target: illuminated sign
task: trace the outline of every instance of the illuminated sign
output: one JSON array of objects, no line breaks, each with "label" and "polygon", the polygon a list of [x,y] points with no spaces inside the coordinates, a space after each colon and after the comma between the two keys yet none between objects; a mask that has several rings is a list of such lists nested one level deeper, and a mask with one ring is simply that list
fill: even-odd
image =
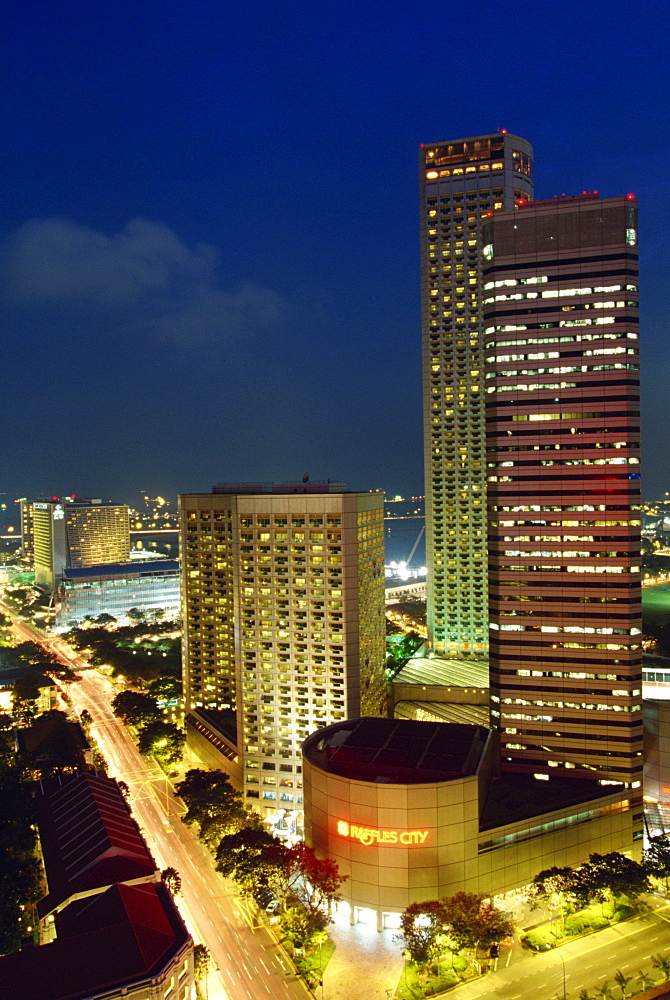
[{"label": "illuminated sign", "polygon": [[383,845],[420,845],[424,844],[428,836],[429,831],[415,830],[383,830],[358,826],[339,819],[337,823],[337,833],[343,837],[358,840],[362,845],[369,846],[374,844]]}]

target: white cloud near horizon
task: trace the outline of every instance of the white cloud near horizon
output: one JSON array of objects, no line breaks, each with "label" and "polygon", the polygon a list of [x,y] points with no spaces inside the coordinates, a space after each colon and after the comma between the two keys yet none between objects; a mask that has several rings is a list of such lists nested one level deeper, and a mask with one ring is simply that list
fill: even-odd
[{"label": "white cloud near horizon", "polygon": [[217,275],[220,253],[216,247],[200,242],[190,249],[168,226],[141,218],[130,220],[120,232],[110,235],[80,225],[67,218],[30,219],[4,240],[0,249],[0,276],[7,301],[26,308],[54,305],[90,314],[112,328],[166,339],[183,345],[250,336],[279,324],[286,311],[286,303],[272,290],[249,281],[234,289],[223,289]]}]

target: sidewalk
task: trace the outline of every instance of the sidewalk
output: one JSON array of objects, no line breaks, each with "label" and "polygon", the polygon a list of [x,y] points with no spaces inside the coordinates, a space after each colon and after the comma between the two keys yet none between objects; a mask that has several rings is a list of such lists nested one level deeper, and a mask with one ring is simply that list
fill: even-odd
[{"label": "sidewalk", "polygon": [[[388,930],[378,933],[373,927],[359,924],[351,928],[348,921],[336,917],[336,923],[330,926],[329,933],[337,947],[325,972],[323,1000],[386,1000],[388,990],[396,990],[403,969],[400,944],[393,941],[393,931]],[[514,984],[518,982],[518,995],[522,995],[523,989],[520,981],[541,971],[555,976],[558,983],[566,964],[568,984],[567,991],[570,995],[570,960],[577,960],[580,970],[585,956],[595,950],[620,942],[626,931],[637,927],[645,920],[643,915],[628,921],[576,939],[556,949],[542,953],[529,952],[515,944],[514,960],[506,967],[500,965],[496,972],[491,972],[464,983],[441,995],[456,1000],[480,1000],[485,994],[506,995]],[[667,903],[660,901],[652,908],[665,911],[656,915],[668,921],[668,944],[670,944],[670,908]],[[321,1000],[321,994],[319,988],[315,992],[317,1000]]]},{"label": "sidewalk", "polygon": [[[337,947],[325,971],[323,983],[323,1000],[386,1000],[387,990],[395,990],[403,968],[403,961],[400,945],[392,940],[394,931],[386,930],[379,933],[374,927],[362,924],[351,927],[347,919],[338,916],[327,931]],[[315,992],[317,1000],[321,1000],[321,992],[319,988]]]}]

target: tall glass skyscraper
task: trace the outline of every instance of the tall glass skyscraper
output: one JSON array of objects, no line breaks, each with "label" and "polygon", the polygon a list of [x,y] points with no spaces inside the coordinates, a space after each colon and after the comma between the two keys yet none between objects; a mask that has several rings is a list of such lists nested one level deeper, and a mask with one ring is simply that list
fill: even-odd
[{"label": "tall glass skyscraper", "polygon": [[482,219],[489,213],[511,208],[532,198],[532,146],[519,136],[502,133],[423,145],[420,150],[420,177],[424,441],[428,583],[428,631],[432,649],[441,655],[481,658],[488,648],[486,519],[486,485],[482,287]]},{"label": "tall glass skyscraper", "polygon": [[483,288],[487,459],[488,464],[491,721],[499,732],[503,770],[639,786],[642,778],[640,459],[640,389],[639,384],[637,203],[632,195],[605,200],[588,192],[576,197],[540,201],[485,219]]}]

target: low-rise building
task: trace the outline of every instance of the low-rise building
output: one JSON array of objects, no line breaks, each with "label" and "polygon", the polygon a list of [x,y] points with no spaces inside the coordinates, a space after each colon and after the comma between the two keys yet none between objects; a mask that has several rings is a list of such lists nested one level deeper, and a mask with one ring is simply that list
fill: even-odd
[{"label": "low-rise building", "polygon": [[0,990],[3,996],[32,1000],[192,1000],[194,993],[194,968],[192,940],[115,781],[92,772],[78,772],[28,784],[27,792],[36,814],[48,893],[37,905],[42,945],[0,957]]},{"label": "low-rise building", "polygon": [[56,618],[56,628],[63,630],[105,613],[122,622],[128,621],[128,610],[137,609],[150,616],[160,613],[168,620],[176,620],[180,615],[180,590],[179,563],[175,560],[155,559],[150,561],[114,563],[64,570],[57,595]]},{"label": "low-rise building", "polygon": [[463,890],[492,897],[527,885],[540,870],[554,866],[579,866],[592,852],[629,851],[634,840],[641,844],[642,802],[629,788],[604,788],[595,781],[539,780],[529,776],[500,776],[495,733],[484,726],[421,722],[398,719],[364,718],[337,723],[310,736],[303,745],[305,840],[319,855],[333,858],[346,878],[339,907],[349,913],[351,922],[371,922],[379,928],[398,926],[399,915],[412,903],[435,899]]}]

